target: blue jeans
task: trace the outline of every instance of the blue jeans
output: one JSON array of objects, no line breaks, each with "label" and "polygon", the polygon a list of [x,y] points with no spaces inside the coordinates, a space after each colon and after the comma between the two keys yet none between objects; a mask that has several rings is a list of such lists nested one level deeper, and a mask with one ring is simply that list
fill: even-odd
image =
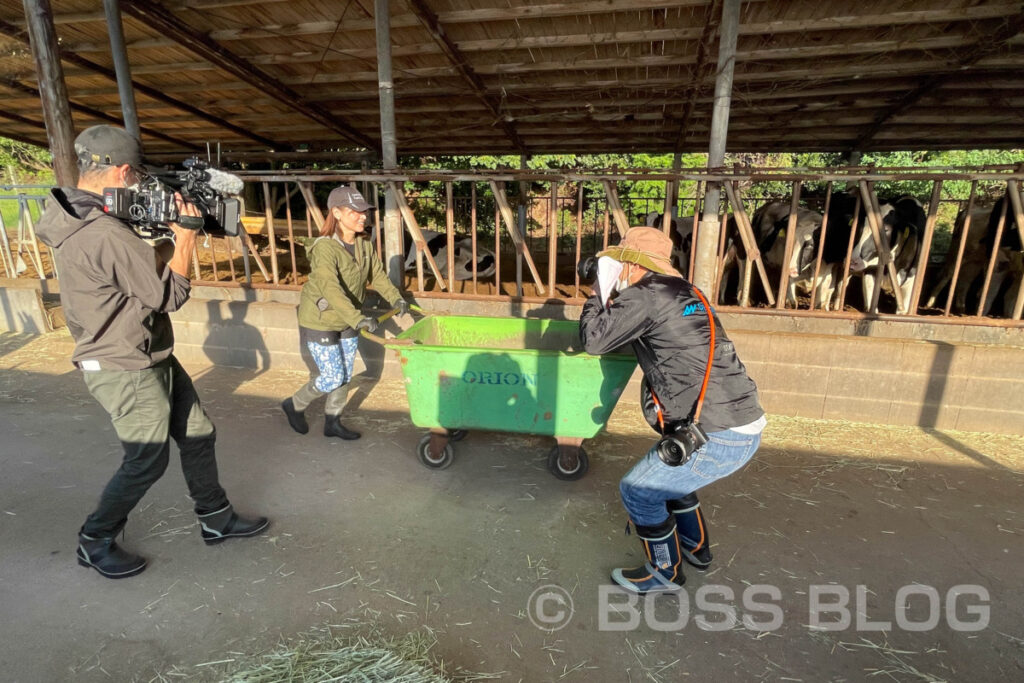
[{"label": "blue jeans", "polygon": [[708,433],[708,442],[692,456],[686,464],[674,467],[664,464],[654,448],[624,476],[620,483],[620,490],[623,502],[631,520],[637,525],[652,527],[664,523],[668,516],[666,502],[686,496],[713,482],[741,469],[753,456],[760,444],[761,434],[744,434],[730,430]]}]

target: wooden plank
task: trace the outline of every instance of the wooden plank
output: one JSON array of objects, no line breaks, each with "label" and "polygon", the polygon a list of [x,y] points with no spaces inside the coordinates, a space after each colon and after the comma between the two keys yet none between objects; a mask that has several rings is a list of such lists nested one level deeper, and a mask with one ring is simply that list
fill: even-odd
[{"label": "wooden plank", "polygon": [[455,248],[454,231],[454,214],[453,185],[450,181],[445,183],[446,197],[446,235],[447,257],[447,268],[449,287],[449,291],[454,291],[455,285],[455,275],[454,270],[455,266],[454,253]]},{"label": "wooden plank", "polygon": [[[796,226],[798,217],[799,203],[802,185],[800,181],[794,181],[792,185],[792,193],[790,211],[788,219],[783,261],[781,269],[777,303],[776,308],[784,309],[787,302],[787,297],[790,280],[790,265],[795,239]],[[795,308],[800,307],[795,304]]]},{"label": "wooden plank", "polygon": [[941,197],[942,181],[934,181],[922,244],[918,246],[920,250],[914,285],[912,289],[910,305],[908,309],[908,314],[913,315],[917,314],[933,238],[937,215]]},{"label": "wooden plank", "polygon": [[[826,185],[826,196],[822,215],[822,219],[818,241],[818,245],[812,281],[811,294],[809,309],[814,311],[816,304],[816,298],[823,255],[824,247],[827,237],[828,218],[832,196],[833,184],[830,180]],[[823,302],[826,309],[831,305],[831,301]]]},{"label": "wooden plank", "polygon": [[777,305],[753,232],[749,218],[744,208],[738,191],[733,182],[722,182],[730,204],[733,208],[733,214],[736,221],[738,230],[749,260],[753,260],[757,270],[770,305]]},{"label": "wooden plank", "polygon": [[988,266],[986,270],[976,316],[981,317],[984,315],[986,301],[1001,244],[1001,240],[1005,225],[1008,212],[1008,203],[1004,201],[998,222]]},{"label": "wooden plank", "polygon": [[292,284],[298,284],[297,260],[296,257],[295,238],[290,200],[292,195],[292,191],[285,191],[285,201],[287,228],[289,243],[289,249],[291,261],[291,280]]},{"label": "wooden plank", "polygon": [[265,205],[265,209],[267,233],[271,258],[271,265],[273,281],[274,284],[279,284],[279,273],[275,231],[273,228],[274,222],[272,204],[269,187],[269,183],[263,182],[262,186]]},{"label": "wooden plank", "polygon": [[869,308],[869,312],[877,313],[878,295],[882,271],[887,271],[898,309],[902,308],[902,298],[895,266],[892,261],[889,241],[882,229],[882,220],[877,198],[872,185],[869,181],[862,180],[858,183],[866,211],[867,222],[880,259],[875,291]]},{"label": "wooden plank", "polygon": [[551,182],[551,190],[549,216],[548,245],[548,288],[552,294],[556,294],[556,269],[558,238],[558,199],[557,195],[558,189],[558,182]]},{"label": "wooden plank", "polygon": [[[408,204],[402,188],[394,181],[388,181],[385,185],[388,191],[392,193],[393,198],[401,213],[407,229],[412,237],[418,251],[418,258],[425,257],[438,284],[442,290],[447,289],[447,285],[432,255],[427,248],[426,242],[411,209]],[[423,287],[421,282],[420,288],[421,292]]]},{"label": "wooden plank", "polygon": [[516,248],[517,253],[526,261],[539,295],[545,295],[546,291],[533,259],[516,227],[516,220],[505,194],[504,182],[489,180],[489,184],[505,224],[507,230]]},{"label": "wooden plank", "polygon": [[614,219],[615,225],[620,237],[624,237],[630,226],[622,208],[618,197],[617,186],[613,181],[602,178],[601,182],[605,190],[609,211]]},{"label": "wooden plank", "polygon": [[322,229],[325,219],[324,215],[319,207],[314,194],[312,183],[307,181],[298,181],[299,190],[306,203],[308,212],[314,223],[318,232]]}]

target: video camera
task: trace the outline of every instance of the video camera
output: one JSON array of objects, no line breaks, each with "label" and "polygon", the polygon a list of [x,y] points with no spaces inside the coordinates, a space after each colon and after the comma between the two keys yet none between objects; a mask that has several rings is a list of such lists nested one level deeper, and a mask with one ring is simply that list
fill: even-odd
[{"label": "video camera", "polygon": [[[186,228],[203,231],[215,236],[235,236],[239,234],[240,201],[229,196],[239,194],[245,185],[240,177],[209,167],[209,163],[194,156],[183,161],[184,170],[149,173],[137,185],[127,188],[104,188],[104,212],[128,222],[140,234],[146,237],[164,236],[170,233],[169,223],[177,223]],[[198,206],[200,217],[180,216],[173,196],[178,192],[185,201]]]}]

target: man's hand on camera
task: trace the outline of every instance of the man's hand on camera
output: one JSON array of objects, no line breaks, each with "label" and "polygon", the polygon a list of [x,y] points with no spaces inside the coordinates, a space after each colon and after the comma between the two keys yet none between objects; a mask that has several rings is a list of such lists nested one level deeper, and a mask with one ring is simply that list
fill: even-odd
[{"label": "man's hand on camera", "polygon": [[357,323],[356,328],[358,330],[364,330],[370,333],[375,332],[378,326],[376,319],[369,317],[365,317]]},{"label": "man's hand on camera", "polygon": [[[201,214],[198,207],[194,204],[187,202],[181,197],[180,193],[175,193],[175,203],[180,216],[201,219]],[[195,241],[197,229],[191,229],[177,222],[173,222],[168,225],[175,236],[175,242],[183,239]]]},{"label": "man's hand on camera", "polygon": [[399,315],[407,315],[410,309],[410,305],[408,301],[403,298],[401,298],[393,305]]},{"label": "man's hand on camera", "polygon": [[[188,279],[190,267],[189,263],[195,244],[197,232],[172,222],[169,226],[174,235],[174,252],[168,264],[170,270]],[[183,200],[179,193],[175,193],[175,200],[179,213],[184,216],[199,217],[198,207]]]}]

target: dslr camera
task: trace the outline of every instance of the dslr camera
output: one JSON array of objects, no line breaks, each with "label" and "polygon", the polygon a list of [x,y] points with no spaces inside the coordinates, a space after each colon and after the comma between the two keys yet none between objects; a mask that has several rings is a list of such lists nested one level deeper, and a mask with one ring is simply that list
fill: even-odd
[{"label": "dslr camera", "polygon": [[708,437],[702,426],[688,418],[670,423],[666,428],[664,436],[657,443],[655,447],[660,458],[666,465],[674,467],[686,464],[695,452],[708,442]]},{"label": "dslr camera", "polygon": [[[143,177],[137,185],[127,188],[104,188],[104,212],[127,222],[143,237],[162,237],[170,234],[169,223],[177,223],[186,228],[203,231],[216,236],[235,236],[239,235],[240,199],[230,197],[241,192],[244,184],[241,178],[210,167],[207,161],[192,156],[183,162],[184,170],[151,173]],[[194,204],[199,209],[200,217],[180,216],[173,196],[178,192],[186,202]]]}]

